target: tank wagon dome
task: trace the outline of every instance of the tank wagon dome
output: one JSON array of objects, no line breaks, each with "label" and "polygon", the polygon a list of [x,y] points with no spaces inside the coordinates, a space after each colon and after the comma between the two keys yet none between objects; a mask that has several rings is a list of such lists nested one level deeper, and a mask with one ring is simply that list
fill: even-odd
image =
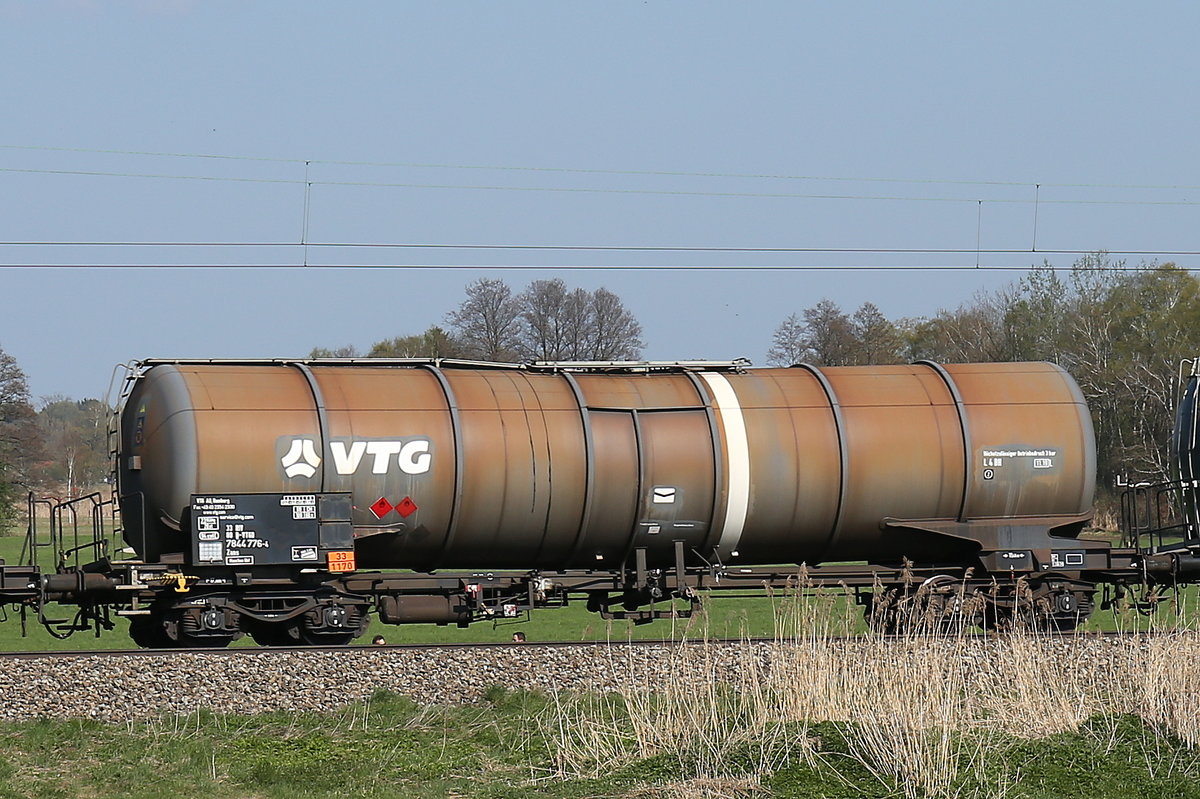
[{"label": "tank wagon dome", "polygon": [[1080,525],[1090,515],[1096,457],[1090,417],[1079,388],[1064,370],[1049,363],[1025,363],[753,369],[730,365],[518,366],[398,361],[264,361],[220,362],[144,362],[120,411],[119,480],[127,542],[146,560],[185,551],[191,496],[212,494],[350,492],[359,565],[370,568],[608,568],[643,549],[651,565],[671,563],[677,542],[710,562],[789,563],[918,557],[970,525],[1009,525],[1033,518],[1050,527]]}]

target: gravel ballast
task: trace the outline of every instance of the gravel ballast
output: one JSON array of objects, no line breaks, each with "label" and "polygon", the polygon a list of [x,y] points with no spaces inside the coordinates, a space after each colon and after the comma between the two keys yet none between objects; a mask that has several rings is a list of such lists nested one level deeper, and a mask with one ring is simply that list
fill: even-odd
[{"label": "gravel ballast", "polygon": [[[998,639],[982,638],[964,640],[912,639],[839,639],[809,643],[743,642],[695,644],[494,645],[475,647],[373,648],[351,647],[341,651],[297,651],[209,653],[195,652],[112,655],[0,657],[0,719],[79,717],[123,721],[206,710],[218,712],[258,713],[276,710],[325,710],[362,700],[383,689],[425,704],[457,704],[480,701],[491,686],[542,691],[601,692],[630,687],[650,689],[667,681],[722,681],[781,667],[795,668],[798,659],[834,655],[850,669],[870,658],[904,656],[923,647],[951,647],[974,668],[989,669]],[[1095,671],[1095,681],[1109,679],[1154,640],[1154,638],[1084,637],[1040,638],[1034,644],[1048,661],[1075,670]]]}]

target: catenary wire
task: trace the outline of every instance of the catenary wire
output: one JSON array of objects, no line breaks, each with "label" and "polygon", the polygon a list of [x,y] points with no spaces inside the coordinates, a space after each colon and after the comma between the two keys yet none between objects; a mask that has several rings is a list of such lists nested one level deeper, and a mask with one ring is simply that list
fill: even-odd
[{"label": "catenary wire", "polygon": [[[1098,252],[1094,249],[1046,248],[906,248],[884,247],[763,247],[739,246],[635,245],[476,243],[340,242],[218,242],[122,241],[100,240],[91,241],[15,240],[0,242],[0,247],[30,247],[164,248],[267,249],[305,247],[316,249],[385,249],[410,250],[580,252],[782,254],[976,255],[1092,255]],[[1134,249],[1104,249],[1104,255],[1147,256],[1200,256],[1200,250]]]},{"label": "catenary wire", "polygon": [[1064,199],[1006,198],[950,197],[927,196],[776,192],[750,192],[550,186],[528,186],[399,182],[315,180],[130,172],[0,167],[0,173],[190,181],[362,188],[388,188],[537,193],[591,194],[766,199],[784,199],[972,204],[980,203],[1022,205],[1059,205],[1150,207],[1157,206],[1190,207],[1200,205],[1200,201],[1186,200]]},{"label": "catenary wire", "polygon": [[[45,269],[52,270],[178,270],[183,269],[227,271],[232,270],[345,270],[444,271],[539,271],[572,272],[602,271],[607,272],[796,272],[948,272],[953,271],[976,272],[1027,272],[1034,268],[1057,272],[1123,272],[1127,273],[1151,271],[1159,267],[1155,265],[1137,265],[1103,264],[1083,266],[1032,266],[972,264],[942,265],[796,265],[627,265],[483,264],[306,264],[217,264],[205,263],[183,264],[15,264],[0,264],[0,271]],[[1177,267],[1189,272],[1200,272],[1198,267]]]},{"label": "catenary wire", "polygon": [[845,182],[983,186],[1132,189],[1139,190],[1198,190],[1200,186],[1180,184],[1135,184],[980,180],[922,178],[901,178],[806,175],[779,173],[746,173],[711,171],[651,170],[471,164],[291,158],[200,153],[192,153],[6,144],[0,144],[0,150],[34,151],[190,159],[219,160],[223,161],[367,167],[497,171],[638,176],[683,177]]}]

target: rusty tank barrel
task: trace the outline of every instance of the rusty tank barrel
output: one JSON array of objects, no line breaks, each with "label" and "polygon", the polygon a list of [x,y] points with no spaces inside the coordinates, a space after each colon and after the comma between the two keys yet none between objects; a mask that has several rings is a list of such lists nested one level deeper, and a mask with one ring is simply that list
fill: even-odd
[{"label": "rusty tank barrel", "polygon": [[120,488],[127,541],[147,560],[186,550],[188,507],[192,494],[351,492],[359,568],[614,568],[644,547],[650,566],[673,564],[675,541],[713,563],[785,563],[935,557],[940,544],[925,533],[884,524],[895,519],[965,525],[1036,519],[1043,524],[1083,522],[1090,515],[1095,473],[1094,439],[1086,403],[1071,376],[1051,363],[1017,363],[754,369],[683,366],[672,368],[507,367],[435,362],[146,362],[121,410]]}]

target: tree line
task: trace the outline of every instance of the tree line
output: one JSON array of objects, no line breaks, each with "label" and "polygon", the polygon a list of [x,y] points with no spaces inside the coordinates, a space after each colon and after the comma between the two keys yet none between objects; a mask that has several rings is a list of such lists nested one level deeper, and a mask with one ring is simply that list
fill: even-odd
[{"label": "tree line", "polygon": [[75,497],[103,482],[109,473],[107,432],[110,409],[96,398],[77,401],[58,396],[43,399],[36,411],[31,400],[25,376],[13,356],[0,349],[0,533],[9,524],[30,489],[61,498]]},{"label": "tree line", "polygon": [[[365,357],[398,358],[455,358],[505,362],[526,361],[631,360],[640,358],[643,346],[641,325],[616,294],[606,289],[569,288],[561,279],[535,280],[518,293],[502,280],[483,277],[465,286],[465,299],[444,317],[446,326],[434,325],[423,332],[378,341],[365,353]],[[357,347],[349,345],[334,349],[316,348],[309,357],[361,357]]]},{"label": "tree line", "polygon": [[999,290],[981,293],[954,309],[945,309],[930,317],[889,320],[869,301],[849,315],[827,299],[784,320],[776,330],[768,360],[777,366],[804,361],[820,365],[891,364],[927,359],[948,363],[980,361],[1049,361],[1061,365],[1077,380],[1091,410],[1097,438],[1099,487],[1110,492],[1119,477],[1141,480],[1175,479],[1168,449],[1177,400],[1181,390],[1180,369],[1186,360],[1200,356],[1200,280],[1172,263],[1130,265],[1099,252],[1082,258],[1063,274],[1046,264],[1032,269],[1023,279]]}]

